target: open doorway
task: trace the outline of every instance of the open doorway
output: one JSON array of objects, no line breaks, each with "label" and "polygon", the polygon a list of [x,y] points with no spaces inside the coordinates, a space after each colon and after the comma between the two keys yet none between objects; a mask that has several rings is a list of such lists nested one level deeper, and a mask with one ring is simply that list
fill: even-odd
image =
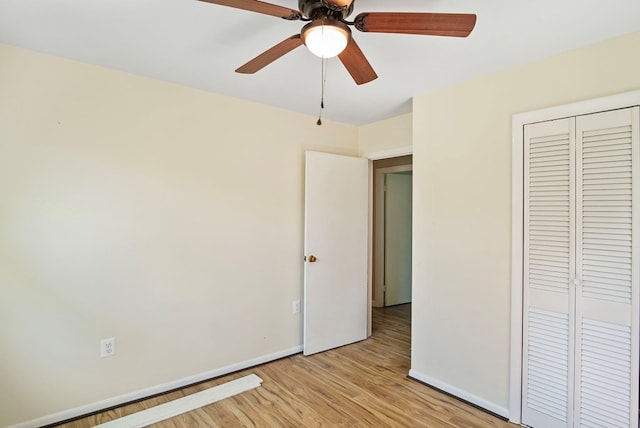
[{"label": "open doorway", "polygon": [[412,243],[412,222],[411,218],[412,206],[412,155],[397,157],[373,161],[373,270],[372,305],[376,307],[386,307],[411,303]]}]

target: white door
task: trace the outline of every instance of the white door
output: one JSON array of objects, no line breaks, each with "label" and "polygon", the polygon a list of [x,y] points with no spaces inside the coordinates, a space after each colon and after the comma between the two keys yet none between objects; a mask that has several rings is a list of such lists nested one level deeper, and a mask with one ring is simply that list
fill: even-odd
[{"label": "white door", "polygon": [[576,332],[576,426],[637,427],[638,419],[638,232],[638,205],[639,165],[638,107],[576,117],[576,183],[577,187],[576,210]]},{"label": "white door", "polygon": [[305,189],[305,223],[304,316],[304,354],[308,355],[362,340],[367,337],[367,312],[368,222],[368,159],[314,152],[306,152]]},{"label": "white door", "polygon": [[524,165],[524,248],[523,355],[522,423],[537,428],[573,427],[571,407],[573,402],[574,327],[573,320],[575,309],[575,289],[571,283],[575,275],[574,203],[575,197],[574,158],[575,148],[574,119],[562,119],[525,126]]},{"label": "white door", "polygon": [[412,175],[411,171],[399,173],[385,173],[386,180],[385,187],[385,210],[384,219],[385,225],[384,274],[385,296],[384,303],[386,307],[411,302],[412,254]]},{"label": "white door", "polygon": [[638,421],[638,211],[638,107],[533,124],[525,126],[524,303],[522,423],[534,427],[637,427]]}]

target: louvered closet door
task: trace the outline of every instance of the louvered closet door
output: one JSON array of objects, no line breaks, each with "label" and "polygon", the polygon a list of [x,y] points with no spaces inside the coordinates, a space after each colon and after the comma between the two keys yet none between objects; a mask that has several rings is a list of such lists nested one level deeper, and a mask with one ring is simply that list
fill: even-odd
[{"label": "louvered closet door", "polygon": [[582,427],[636,427],[638,420],[638,355],[637,326],[638,307],[637,296],[637,231],[633,228],[637,214],[637,173],[638,137],[637,132],[638,108],[627,109],[577,117],[576,122],[577,195],[576,306],[576,344],[577,348],[576,385],[576,422]]},{"label": "louvered closet door", "polygon": [[574,119],[564,119],[525,126],[524,193],[524,279],[523,392],[522,422],[527,425],[541,428],[572,427],[571,405],[573,400],[572,379],[574,355],[573,331],[574,301],[575,288],[569,285],[575,274],[574,200],[575,188],[574,169]]},{"label": "louvered closet door", "polygon": [[524,236],[523,390],[522,423],[537,428],[570,427],[638,427],[639,351],[638,328],[639,320],[638,291],[640,194],[639,107],[525,125]]}]

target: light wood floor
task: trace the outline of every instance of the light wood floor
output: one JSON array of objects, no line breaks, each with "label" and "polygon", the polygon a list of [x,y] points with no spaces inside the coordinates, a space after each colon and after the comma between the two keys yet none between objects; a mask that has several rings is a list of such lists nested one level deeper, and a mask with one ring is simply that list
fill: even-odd
[{"label": "light wood floor", "polygon": [[498,428],[517,427],[504,421],[410,379],[406,377],[410,367],[410,304],[373,310],[373,335],[368,340],[308,357],[297,355],[200,384],[161,396],[74,421],[60,426],[71,428],[88,427],[139,411],[253,373],[263,379],[263,384],[258,388],[153,425],[160,428],[177,427],[391,427],[476,428],[487,427]]}]

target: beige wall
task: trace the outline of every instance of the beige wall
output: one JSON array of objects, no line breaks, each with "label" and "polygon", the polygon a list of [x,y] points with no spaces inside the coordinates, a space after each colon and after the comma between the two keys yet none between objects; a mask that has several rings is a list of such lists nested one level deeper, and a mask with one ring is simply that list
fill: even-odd
[{"label": "beige wall", "polygon": [[[362,126],[358,128],[358,135],[359,155],[367,157],[373,154],[386,154],[397,156],[400,149],[402,154],[410,153],[410,148],[413,142],[412,129],[412,114],[407,114]],[[405,149],[409,149],[408,153]]]},{"label": "beige wall", "polygon": [[[291,313],[292,300],[302,298],[303,160],[306,149],[357,155],[357,128],[328,121],[318,128],[315,118],[0,45],[0,427],[31,420],[242,363],[297,350],[301,344],[301,317]],[[99,359],[100,338],[116,337],[116,357]]]},{"label": "beige wall", "polygon": [[511,118],[513,114],[632,90],[640,89],[640,33],[636,33],[421,96],[414,100],[414,245],[412,374],[455,392],[461,392],[468,398],[505,415],[508,406],[510,309],[511,198]]}]

